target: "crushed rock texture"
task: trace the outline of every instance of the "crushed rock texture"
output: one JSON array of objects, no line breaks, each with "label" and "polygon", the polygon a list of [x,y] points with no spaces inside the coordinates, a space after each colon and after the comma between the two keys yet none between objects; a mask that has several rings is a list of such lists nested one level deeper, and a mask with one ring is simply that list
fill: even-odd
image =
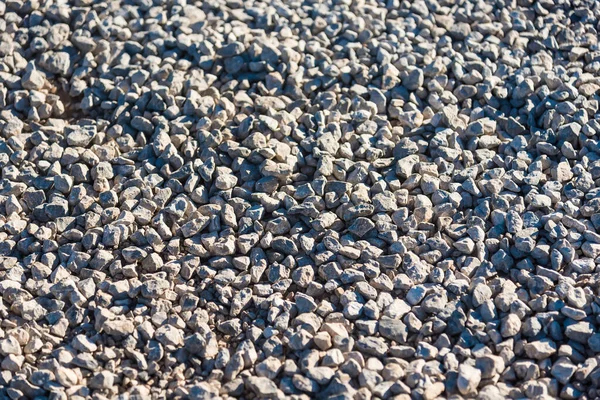
[{"label": "crushed rock texture", "polygon": [[185,399],[376,399],[600,399],[600,177],[600,1],[585,0],[0,0],[0,399],[102,400]]}]

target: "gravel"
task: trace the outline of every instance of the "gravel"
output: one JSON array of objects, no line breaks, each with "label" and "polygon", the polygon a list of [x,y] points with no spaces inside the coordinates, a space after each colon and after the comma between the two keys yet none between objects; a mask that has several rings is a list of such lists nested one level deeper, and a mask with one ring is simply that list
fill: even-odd
[{"label": "gravel", "polygon": [[600,397],[600,45],[600,2],[589,0],[258,1],[124,0],[5,0],[0,5],[0,399],[216,399],[476,399],[533,398],[594,399]]}]

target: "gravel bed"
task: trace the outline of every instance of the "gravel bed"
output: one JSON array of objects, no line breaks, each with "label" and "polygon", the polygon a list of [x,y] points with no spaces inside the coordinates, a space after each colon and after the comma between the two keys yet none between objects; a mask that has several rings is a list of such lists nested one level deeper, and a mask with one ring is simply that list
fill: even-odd
[{"label": "gravel bed", "polygon": [[600,47],[600,2],[593,0],[106,0],[0,0],[0,399],[353,399],[433,400],[438,399],[600,399]]}]

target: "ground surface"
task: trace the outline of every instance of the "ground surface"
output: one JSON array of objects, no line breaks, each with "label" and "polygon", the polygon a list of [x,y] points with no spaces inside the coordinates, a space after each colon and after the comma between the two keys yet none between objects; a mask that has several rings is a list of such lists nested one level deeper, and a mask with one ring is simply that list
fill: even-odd
[{"label": "ground surface", "polygon": [[532,398],[594,399],[600,397],[600,300],[598,296],[600,249],[600,130],[598,92],[600,86],[599,1],[532,0],[464,1],[353,1],[3,0],[0,8],[0,398],[74,399],[221,398],[341,399]]}]

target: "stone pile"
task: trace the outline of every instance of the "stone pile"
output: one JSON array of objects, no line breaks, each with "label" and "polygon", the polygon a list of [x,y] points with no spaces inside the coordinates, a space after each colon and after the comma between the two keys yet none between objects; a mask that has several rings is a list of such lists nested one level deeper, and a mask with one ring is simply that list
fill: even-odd
[{"label": "stone pile", "polygon": [[0,5],[0,398],[18,399],[218,399],[477,399],[533,398],[594,399],[600,397],[600,78],[600,3],[593,0],[268,0],[5,0]]}]

